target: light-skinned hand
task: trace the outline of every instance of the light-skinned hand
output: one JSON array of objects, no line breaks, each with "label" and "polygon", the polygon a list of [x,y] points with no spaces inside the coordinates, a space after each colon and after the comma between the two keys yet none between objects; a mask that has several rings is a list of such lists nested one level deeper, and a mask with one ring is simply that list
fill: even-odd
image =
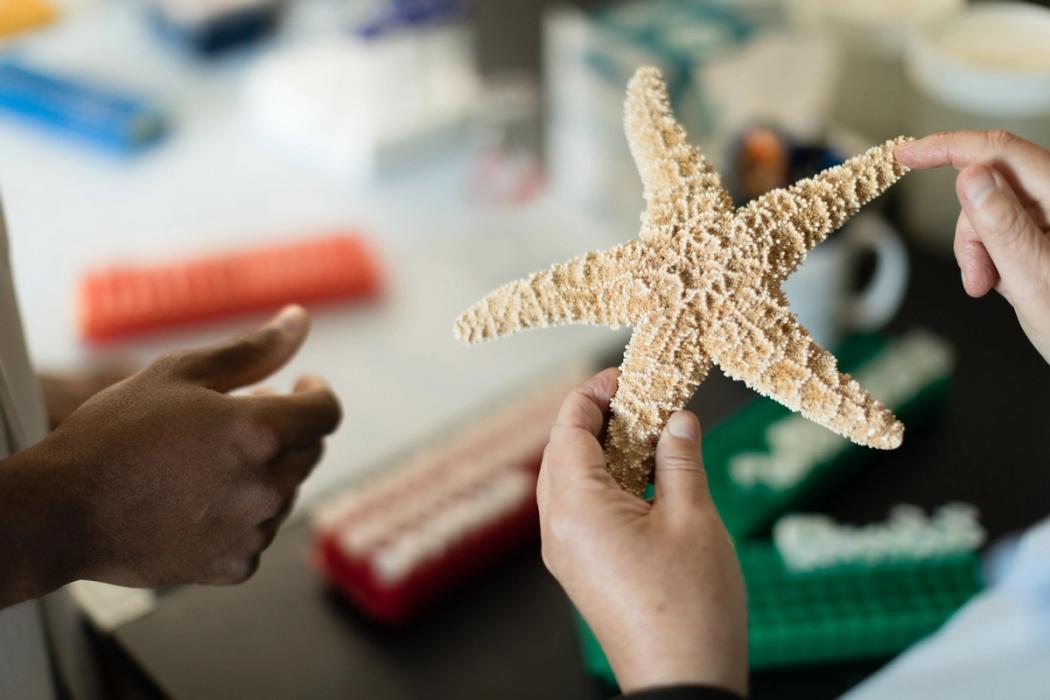
[{"label": "light-skinned hand", "polygon": [[981,297],[993,289],[998,290],[1013,307],[1023,330],[1044,359],[1050,362],[1050,173],[1050,151],[1004,131],[960,131],[935,134],[897,146],[896,156],[906,166],[922,169],[952,165],[957,171],[956,192],[962,208],[955,231],[954,252],[962,273],[964,289],[973,297]]},{"label": "light-skinned hand", "polygon": [[746,595],[735,551],[710,497],[700,451],[700,426],[694,414],[682,411],[672,415],[657,445],[654,501],[647,502],[622,490],[608,472],[599,439],[620,374],[611,368],[590,379],[565,399],[544,456],[537,489],[544,561],[589,624],[606,653],[622,689],[627,692],[649,687],[690,683],[712,685],[745,694],[747,686]]}]

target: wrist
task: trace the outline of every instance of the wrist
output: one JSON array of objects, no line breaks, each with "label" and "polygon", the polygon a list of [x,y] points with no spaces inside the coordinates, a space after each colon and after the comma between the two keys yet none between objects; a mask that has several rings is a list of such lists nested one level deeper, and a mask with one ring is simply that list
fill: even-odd
[{"label": "wrist", "polygon": [[5,579],[0,586],[0,607],[43,595],[79,578],[85,567],[85,549],[81,541],[84,530],[83,510],[77,502],[77,490],[65,476],[67,471],[46,441],[0,462],[0,524],[0,559],[4,560]]},{"label": "wrist", "polygon": [[623,693],[629,693],[651,688],[680,685],[701,685],[722,688],[743,696],[747,694],[748,677],[746,631],[733,629],[711,630],[705,635],[701,629],[703,623],[684,627],[674,620],[647,619],[617,630],[606,630],[604,635],[595,630]]}]

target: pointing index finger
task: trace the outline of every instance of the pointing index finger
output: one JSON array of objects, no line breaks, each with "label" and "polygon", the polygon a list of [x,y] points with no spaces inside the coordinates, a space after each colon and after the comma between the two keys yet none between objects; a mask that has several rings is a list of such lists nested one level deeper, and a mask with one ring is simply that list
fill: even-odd
[{"label": "pointing index finger", "polygon": [[1006,132],[966,130],[968,131],[943,132],[932,134],[917,140],[906,142],[896,147],[895,154],[900,163],[912,168],[925,169],[950,165],[959,170],[975,163],[990,164],[998,160],[1009,162],[1016,167],[1027,165],[1026,150],[1031,144]]}]

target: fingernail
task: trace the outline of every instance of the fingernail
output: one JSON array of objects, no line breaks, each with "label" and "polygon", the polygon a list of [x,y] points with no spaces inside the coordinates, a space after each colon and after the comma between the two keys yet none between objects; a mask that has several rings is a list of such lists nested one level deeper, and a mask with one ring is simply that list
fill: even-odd
[{"label": "fingernail", "polygon": [[979,205],[992,191],[996,189],[996,181],[987,168],[981,168],[976,170],[966,181],[964,185],[964,192],[969,202],[974,205]]},{"label": "fingernail", "polygon": [[687,412],[681,411],[673,414],[668,421],[667,428],[670,434],[676,438],[692,440],[697,439],[699,427],[696,418]]},{"label": "fingernail", "polygon": [[296,333],[301,330],[305,322],[306,316],[305,310],[301,306],[295,305],[290,305],[283,308],[274,320],[274,325],[276,325],[284,332],[290,334]]}]

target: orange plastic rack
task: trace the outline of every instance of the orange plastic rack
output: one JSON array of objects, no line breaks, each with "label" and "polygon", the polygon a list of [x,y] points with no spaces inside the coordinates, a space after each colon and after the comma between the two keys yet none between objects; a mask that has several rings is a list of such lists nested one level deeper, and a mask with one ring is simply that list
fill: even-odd
[{"label": "orange plastic rack", "polygon": [[380,274],[376,258],[361,238],[354,235],[331,235],[298,242],[229,252],[177,262],[113,266],[90,271],[82,279],[79,290],[80,313],[79,322],[82,338],[92,342],[101,342],[146,332],[245,313],[271,310],[288,303],[306,304],[339,299],[369,298],[376,295],[380,288]]}]

